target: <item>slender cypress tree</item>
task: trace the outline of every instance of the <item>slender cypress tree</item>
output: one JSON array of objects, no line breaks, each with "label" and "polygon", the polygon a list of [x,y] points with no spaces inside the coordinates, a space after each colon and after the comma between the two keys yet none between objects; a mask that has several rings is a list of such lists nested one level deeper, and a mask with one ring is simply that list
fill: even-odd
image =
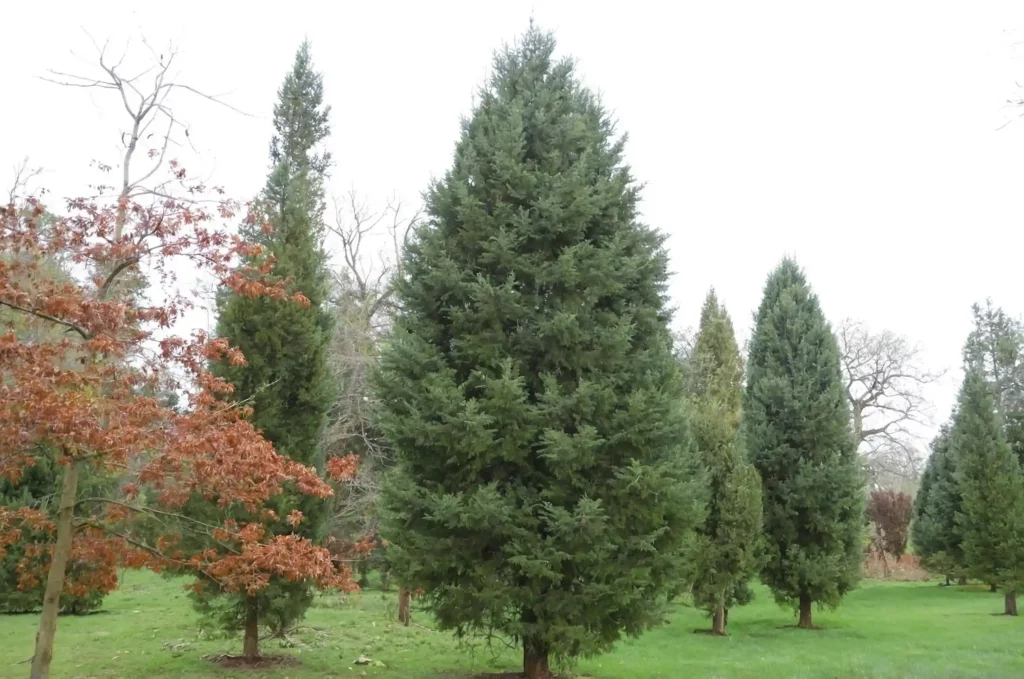
[{"label": "slender cypress tree", "polygon": [[978,371],[968,369],[960,394],[953,441],[958,457],[956,476],[963,494],[962,511],[956,517],[966,563],[971,574],[978,579],[994,584],[1005,593],[1005,614],[1017,616],[1016,598],[1024,582],[1024,476],[1019,462],[1004,437],[996,407],[996,399],[992,388]]},{"label": "slender cypress tree", "polygon": [[952,445],[952,426],[946,423],[931,443],[931,454],[928,460],[915,501],[915,514],[911,529],[911,538],[915,552],[923,566],[931,571],[944,574],[948,580],[952,577],[958,578],[961,584],[966,584],[966,572],[960,532],[957,528],[956,517],[961,510],[962,494],[956,476],[957,457]]},{"label": "slender cypress tree", "polygon": [[850,428],[850,413],[843,391],[837,342],[803,273],[794,261],[787,259],[769,276],[751,340],[744,414],[744,434],[750,457],[763,480],[764,524],[767,555],[762,577],[780,603],[799,607],[799,628],[812,628],[812,602],[835,606],[859,579],[863,555],[864,503],[863,481]]},{"label": "slender cypress tree", "polygon": [[707,471],[710,490],[707,520],[699,530],[695,546],[695,565],[697,576],[692,591],[694,603],[707,609],[712,615],[712,634],[725,635],[726,612],[729,607],[746,602],[749,596],[748,580],[756,573],[761,529],[761,482],[755,469],[747,460],[739,441],[743,371],[743,366],[730,317],[711,290],[706,298],[701,315],[700,325],[687,371],[692,436]]},{"label": "slender cypress tree", "polygon": [[401,308],[383,352],[376,388],[380,401],[379,424],[395,453],[397,468],[385,491],[388,549],[400,581],[423,587],[439,625],[460,635],[501,633],[522,642],[526,677],[548,676],[549,657],[569,658],[603,651],[624,633],[634,635],[661,620],[659,602],[680,582],[687,540],[702,517],[702,483],[687,442],[680,367],[672,355],[666,301],[667,262],[662,236],[637,221],[638,189],[622,159],[624,139],[614,137],[613,123],[594,95],[577,81],[572,61],[554,59],[555,39],[533,27],[518,44],[496,55],[493,76],[463,127],[452,168],[427,192],[427,219],[408,251],[397,293]]},{"label": "slender cypress tree", "polygon": [[[236,385],[233,397],[250,403],[253,422],[280,454],[321,470],[324,464],[321,438],[330,399],[327,353],[332,321],[325,307],[328,285],[323,238],[323,181],[331,159],[319,148],[328,135],[329,108],[323,104],[322,76],[313,69],[308,42],[302,44],[279,92],[274,111],[275,134],[270,145],[271,170],[261,198],[268,230],[250,229],[243,232],[246,237],[261,244],[275,259],[273,275],[288,280],[288,294],[302,293],[309,301],[308,305],[264,297],[220,296],[217,333],[243,352],[247,364],[240,366],[223,362],[213,365],[213,371]],[[224,593],[214,586],[205,587],[195,595],[200,609],[215,614],[229,629],[245,625],[247,657],[258,654],[258,628],[262,622],[282,632],[303,615],[312,600],[312,584],[276,579],[256,597]],[[296,492],[279,495],[270,505],[276,516],[265,520],[268,534],[296,533],[317,542],[325,537],[330,508],[326,501]],[[188,507],[195,515],[237,518],[243,510],[233,506],[227,513],[198,497]],[[301,511],[301,523],[287,520]]]}]

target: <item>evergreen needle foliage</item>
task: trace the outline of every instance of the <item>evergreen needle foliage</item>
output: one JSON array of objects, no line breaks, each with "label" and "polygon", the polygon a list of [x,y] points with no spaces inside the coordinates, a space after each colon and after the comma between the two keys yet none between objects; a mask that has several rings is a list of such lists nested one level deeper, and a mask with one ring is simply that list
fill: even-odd
[{"label": "evergreen needle foliage", "polygon": [[[237,388],[231,398],[247,401],[253,408],[252,421],[280,454],[321,470],[324,464],[321,437],[331,397],[328,380],[327,350],[332,322],[325,306],[328,284],[323,238],[323,182],[330,158],[317,150],[328,135],[329,108],[323,104],[322,76],[313,69],[308,43],[303,43],[280,91],[274,110],[275,133],[270,150],[272,167],[261,199],[269,231],[249,229],[243,235],[261,244],[275,259],[273,276],[290,279],[287,294],[302,293],[310,302],[307,307],[292,301],[232,294],[220,297],[217,333],[239,348],[247,359],[244,367],[221,361],[213,366],[214,373],[228,379]],[[302,616],[312,601],[312,584],[305,582],[289,582],[275,578],[255,599],[241,594],[225,595],[211,583],[195,595],[200,609],[216,614],[230,628],[240,627],[255,608],[261,621],[282,631]],[[296,492],[275,496],[267,506],[278,518],[265,521],[268,534],[295,533],[319,543],[328,533],[329,502]],[[226,518],[254,519],[235,506],[225,513],[199,497],[189,504],[191,514],[216,525]],[[296,510],[302,513],[302,522],[295,526],[285,520]]]},{"label": "evergreen needle foliage", "polygon": [[956,477],[957,456],[952,444],[952,426],[946,423],[931,443],[931,454],[926,464],[915,501],[915,512],[911,530],[911,540],[921,564],[933,572],[943,574],[948,578],[966,577],[965,562],[956,517],[962,510],[962,493]]},{"label": "evergreen needle foliage", "polygon": [[761,532],[761,480],[741,448],[739,438],[743,373],[743,366],[730,317],[712,290],[707,297],[702,310],[700,325],[686,371],[693,439],[708,474],[710,490],[707,520],[698,532],[695,548],[696,579],[692,592],[694,603],[712,613],[714,634],[725,634],[725,612],[729,607],[749,602],[748,581],[758,570],[758,550]]},{"label": "evergreen needle foliage", "polygon": [[996,400],[992,389],[979,372],[968,369],[960,395],[954,431],[954,443],[958,460],[956,477],[963,495],[962,511],[956,518],[968,571],[975,578],[1001,587],[1006,595],[1006,613],[1016,615],[1016,597],[1024,581],[1024,479],[1019,462],[1005,439],[996,410]]},{"label": "evergreen needle foliage", "polygon": [[761,575],[780,604],[799,605],[801,627],[811,627],[811,602],[835,606],[858,582],[863,557],[864,487],[850,427],[850,413],[843,391],[837,342],[802,271],[793,260],[785,259],[769,277],[751,341],[744,415],[744,433],[750,456],[762,478],[767,559]]},{"label": "evergreen needle foliage", "polygon": [[519,43],[495,56],[493,75],[469,118],[464,120],[452,167],[426,194],[428,219],[408,251],[397,293],[402,308],[384,350],[376,386],[380,400],[379,426],[395,452],[398,469],[385,490],[389,551],[401,580],[423,588],[440,626],[460,634],[494,634],[517,639],[524,647],[524,669],[529,677],[546,675],[549,656],[571,657],[604,651],[623,634],[635,635],[662,620],[659,602],[683,578],[685,542],[702,516],[702,492],[685,429],[681,372],[672,354],[666,303],[667,262],[661,235],[637,222],[638,189],[622,159],[624,141],[595,96],[577,81],[572,61],[554,59],[555,39],[532,27]]}]

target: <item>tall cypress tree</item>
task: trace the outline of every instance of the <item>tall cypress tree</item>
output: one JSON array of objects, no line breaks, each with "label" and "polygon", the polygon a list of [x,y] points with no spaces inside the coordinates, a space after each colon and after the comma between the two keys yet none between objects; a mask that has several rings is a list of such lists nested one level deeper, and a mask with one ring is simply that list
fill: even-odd
[{"label": "tall cypress tree", "polygon": [[707,520],[699,530],[695,546],[695,567],[697,575],[692,591],[694,603],[712,613],[712,634],[725,635],[727,607],[748,602],[750,593],[747,582],[756,572],[761,529],[761,482],[756,471],[748,461],[739,441],[743,371],[743,366],[730,317],[712,290],[706,298],[701,315],[700,325],[686,371],[693,439],[707,471],[710,490]]},{"label": "tall cypress tree", "polygon": [[953,440],[958,459],[956,475],[963,495],[962,510],[956,517],[966,563],[971,574],[978,579],[995,584],[1005,593],[1005,614],[1017,615],[1016,597],[1024,582],[1024,476],[1019,462],[1004,437],[996,407],[995,392],[978,371],[968,369],[959,397]]},{"label": "tall cypress tree", "polygon": [[768,279],[751,341],[744,415],[744,435],[749,454],[763,481],[764,523],[767,556],[761,576],[780,604],[798,605],[800,628],[812,628],[812,602],[833,606],[858,582],[862,560],[864,485],[850,428],[850,413],[843,391],[837,342],[803,273],[794,261],[786,258]]},{"label": "tall cypress tree", "polygon": [[956,478],[957,456],[952,444],[952,425],[945,424],[931,443],[931,454],[926,465],[915,501],[915,513],[911,531],[911,537],[915,552],[923,566],[931,571],[944,574],[947,578],[956,577],[960,579],[960,584],[966,584],[966,572],[960,533],[957,528],[956,517],[961,510],[962,500],[960,485]]},{"label": "tall cypress tree", "polygon": [[667,258],[662,236],[638,222],[638,189],[622,159],[624,141],[595,96],[577,81],[572,61],[554,59],[554,37],[532,28],[518,44],[496,55],[492,77],[463,127],[452,168],[427,192],[427,220],[408,251],[397,293],[402,307],[383,352],[377,384],[380,426],[394,451],[398,466],[385,492],[388,520],[383,534],[401,581],[424,588],[439,625],[460,635],[499,632],[522,642],[526,677],[548,676],[549,657],[571,657],[604,651],[624,633],[633,635],[660,621],[661,595],[678,584],[685,565],[684,543],[701,517],[702,491],[686,436],[680,369],[672,354],[666,303]]},{"label": "tall cypress tree", "polygon": [[[319,149],[329,133],[329,107],[324,105],[322,76],[313,69],[308,42],[302,44],[280,90],[274,110],[274,134],[270,149],[271,168],[261,201],[269,229],[250,229],[243,235],[261,244],[275,259],[272,276],[286,279],[289,296],[299,292],[310,301],[306,306],[291,301],[233,295],[220,296],[217,333],[242,350],[247,362],[244,366],[218,362],[212,370],[235,385],[233,397],[250,403],[253,423],[274,445],[278,453],[321,470],[324,463],[321,438],[330,399],[327,358],[331,321],[325,306],[328,286],[323,238],[323,182],[331,158]],[[257,597],[224,593],[211,586],[196,595],[200,609],[215,613],[228,627],[246,626],[246,655],[252,655],[260,622],[282,631],[303,615],[312,600],[311,584],[274,579]],[[265,521],[268,534],[296,533],[316,541],[324,539],[330,507],[326,501],[296,492],[278,495],[270,505],[278,518]],[[226,515],[199,497],[188,507],[193,513],[225,519],[245,516],[239,508],[231,508]],[[296,526],[286,520],[295,510],[302,513],[302,521]]]}]

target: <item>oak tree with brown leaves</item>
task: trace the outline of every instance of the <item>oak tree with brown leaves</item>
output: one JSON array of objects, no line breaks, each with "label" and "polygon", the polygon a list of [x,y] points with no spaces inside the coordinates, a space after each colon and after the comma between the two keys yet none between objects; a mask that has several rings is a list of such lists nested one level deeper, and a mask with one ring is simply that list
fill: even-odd
[{"label": "oak tree with brown leaves", "polygon": [[[183,267],[198,278],[207,277],[245,296],[266,296],[308,305],[305,296],[286,294],[285,281],[269,282],[274,263],[258,246],[241,242],[222,224],[236,217],[242,207],[191,178],[181,165],[167,157],[174,129],[187,129],[168,106],[167,95],[178,88],[198,92],[175,82],[167,74],[173,54],[137,76],[126,77],[98,46],[100,73],[96,78],[55,73],[64,84],[112,91],[119,96],[130,119],[116,187],[93,187],[98,197],[69,200],[56,218],[34,197],[0,209],[0,289],[0,475],[13,483],[44,459],[62,469],[61,487],[53,511],[0,506],[0,555],[28,529],[54,535],[44,571],[34,575],[46,582],[31,677],[49,677],[60,595],[81,585],[66,580],[68,558],[131,567],[188,568],[234,591],[259,592],[272,575],[346,589],[354,588],[349,567],[333,562],[328,551],[293,535],[268,536],[262,524],[226,520],[218,525],[189,521],[174,510],[196,494],[258,514],[266,501],[287,487],[318,498],[332,495],[330,484],[312,469],[279,456],[247,419],[249,407],[232,399],[232,385],[207,371],[212,360],[246,361],[239,351],[201,331],[183,333],[180,329],[198,297],[175,284]],[[117,495],[83,498],[79,481],[89,468],[120,475]],[[186,555],[179,547],[185,534],[195,532],[212,535],[219,548]],[[337,479],[354,473],[354,460],[340,458],[326,470]],[[50,276],[43,265],[54,257],[67,264],[72,275],[62,278]],[[26,334],[13,331],[25,319],[46,331]],[[163,530],[140,531],[140,517],[152,517]],[[151,148],[143,148],[160,122],[168,127]],[[183,402],[172,408],[166,394],[177,394]],[[147,90],[140,79],[147,73],[153,78]],[[92,506],[85,519],[76,508]],[[294,525],[301,516],[279,517]]]}]

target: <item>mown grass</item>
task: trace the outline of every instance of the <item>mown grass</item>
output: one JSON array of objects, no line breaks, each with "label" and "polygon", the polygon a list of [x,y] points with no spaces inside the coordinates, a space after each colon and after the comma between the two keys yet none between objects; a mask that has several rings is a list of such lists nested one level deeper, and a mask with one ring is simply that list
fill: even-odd
[{"label": "mown grass", "polygon": [[[816,612],[815,622],[825,627],[822,631],[793,630],[791,612],[777,607],[766,590],[758,586],[754,604],[731,612],[728,639],[692,633],[708,624],[700,612],[681,604],[674,606],[667,624],[637,639],[619,644],[612,653],[580,662],[572,671],[577,675],[606,679],[640,679],[664,677],[779,679],[783,678],[1024,677],[1024,620],[1000,616],[1002,598],[983,587],[939,587],[934,583],[865,583],[835,611]],[[394,624],[395,594],[369,590],[352,596],[322,596],[290,643],[264,641],[264,653],[294,655],[302,664],[263,670],[226,670],[203,659],[203,655],[240,652],[240,638],[221,638],[202,628],[185,595],[182,581],[168,581],[148,573],[128,572],[119,591],[109,596],[101,614],[60,618],[53,675],[55,679],[129,677],[167,679],[232,676],[301,679],[316,677],[379,677],[383,679],[433,679],[463,677],[473,673],[518,669],[519,651],[458,646],[448,634],[430,630],[430,620],[422,611],[415,614],[419,626],[403,627]],[[0,616],[0,677],[26,677],[37,619],[34,615]],[[363,654],[384,665],[358,666],[351,661]]]}]

